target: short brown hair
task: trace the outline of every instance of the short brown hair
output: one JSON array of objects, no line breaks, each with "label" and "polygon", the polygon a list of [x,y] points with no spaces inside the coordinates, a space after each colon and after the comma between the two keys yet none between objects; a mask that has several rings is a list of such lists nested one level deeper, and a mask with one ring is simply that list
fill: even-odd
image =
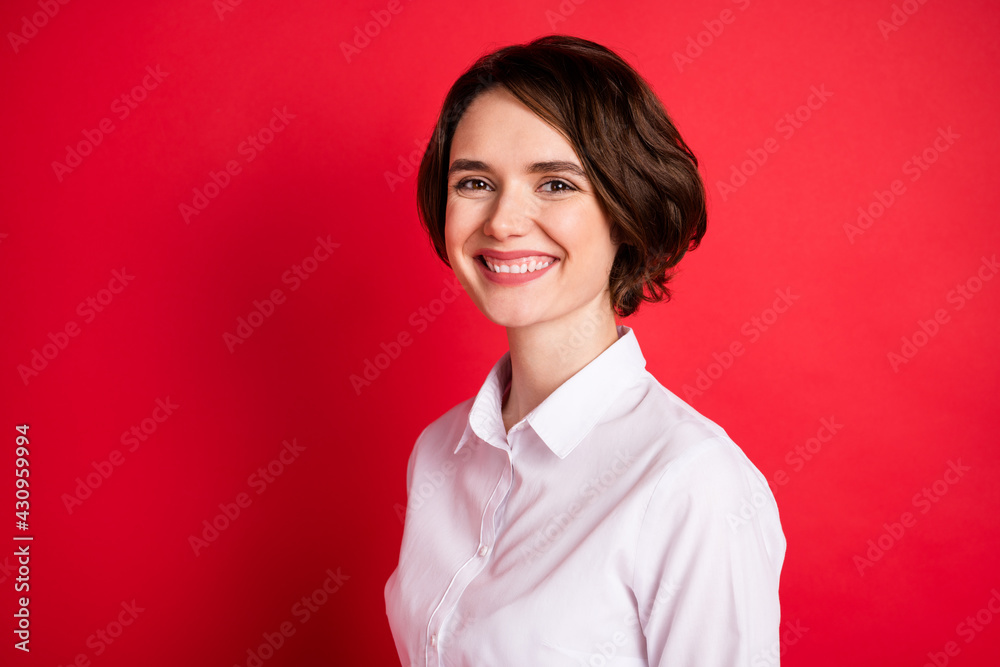
[{"label": "short brown hair", "polygon": [[444,239],[448,163],[453,135],[465,110],[479,94],[500,85],[561,133],[574,148],[611,223],[612,241],[621,243],[610,273],[611,306],[621,318],[633,314],[643,301],[668,301],[671,295],[667,285],[673,276],[671,270],[689,250],[697,248],[707,228],[705,189],[698,171],[697,159],[681,137],[653,90],[630,65],[608,48],[586,39],[563,35],[547,35],[526,44],[504,47],[480,58],[451,86],[418,171],[417,204],[421,221],[439,257],[449,266]]}]

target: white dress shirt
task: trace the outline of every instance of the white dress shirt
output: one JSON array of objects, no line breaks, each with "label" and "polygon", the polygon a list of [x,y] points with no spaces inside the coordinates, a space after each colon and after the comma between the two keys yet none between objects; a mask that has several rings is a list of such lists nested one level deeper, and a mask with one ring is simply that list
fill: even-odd
[{"label": "white dress shirt", "polygon": [[511,376],[509,351],[496,363],[477,395],[453,407],[420,433],[408,461],[407,506],[399,563],[385,585],[387,616],[402,665],[491,667],[568,666],[771,667],[779,663],[779,578],[786,547],[776,504],[764,477],[722,429],[665,388],[648,372],[633,329],[619,324],[617,341],[564,383],[506,433],[500,406]]}]

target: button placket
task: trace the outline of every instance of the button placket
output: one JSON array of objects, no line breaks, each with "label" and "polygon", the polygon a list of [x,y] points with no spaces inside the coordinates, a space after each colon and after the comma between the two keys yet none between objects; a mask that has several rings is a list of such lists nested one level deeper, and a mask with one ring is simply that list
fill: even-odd
[{"label": "button placket", "polygon": [[428,628],[431,632],[429,643],[433,650],[429,651],[428,664],[441,665],[441,649],[442,619],[447,619],[455,610],[462,595],[473,579],[485,569],[486,558],[496,538],[496,525],[498,512],[505,503],[512,486],[512,472],[510,451],[506,450],[508,461],[501,474],[483,512],[480,527],[480,546],[460,568],[453,578],[441,601],[429,619]]},{"label": "button placket", "polygon": [[505,450],[508,460],[508,464],[503,470],[498,486],[497,500],[484,514],[481,529],[481,539],[480,546],[476,554],[480,562],[477,575],[485,568],[485,561],[497,539],[497,523],[499,515],[507,500],[512,484],[511,456],[509,450]]}]

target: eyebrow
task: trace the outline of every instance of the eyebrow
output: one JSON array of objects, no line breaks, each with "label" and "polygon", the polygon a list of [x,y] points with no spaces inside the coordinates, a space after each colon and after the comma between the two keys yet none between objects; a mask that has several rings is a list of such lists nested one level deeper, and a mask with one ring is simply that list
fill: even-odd
[{"label": "eyebrow", "polygon": [[[554,172],[570,173],[584,180],[589,180],[584,170],[573,162],[558,160],[535,162],[527,165],[526,172],[532,174]],[[454,161],[447,172],[449,176],[455,173],[465,171],[492,171],[487,163],[477,160],[459,158]]]}]

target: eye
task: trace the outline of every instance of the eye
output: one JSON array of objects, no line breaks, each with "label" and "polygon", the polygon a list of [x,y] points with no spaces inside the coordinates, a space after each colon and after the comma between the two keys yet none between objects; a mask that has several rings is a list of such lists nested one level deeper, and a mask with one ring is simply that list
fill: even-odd
[{"label": "eye", "polygon": [[548,190],[548,192],[563,192],[576,190],[576,188],[566,182],[562,180],[552,180],[544,184],[543,187],[548,185],[557,186],[562,186]]},{"label": "eye", "polygon": [[[458,182],[453,188],[457,191],[482,191],[491,188],[484,180],[477,178],[467,178]],[[465,187],[470,184],[474,187]]]}]

